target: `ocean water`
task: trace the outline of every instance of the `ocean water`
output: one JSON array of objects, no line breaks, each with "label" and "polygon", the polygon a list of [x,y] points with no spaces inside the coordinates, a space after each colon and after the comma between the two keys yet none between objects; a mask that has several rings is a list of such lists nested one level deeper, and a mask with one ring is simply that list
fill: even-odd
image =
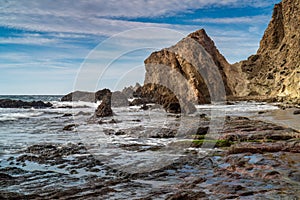
[{"label": "ocean water", "polygon": [[[222,128],[222,123],[227,115],[234,116],[251,116],[256,115],[258,111],[273,110],[279,109],[277,107],[269,104],[252,102],[240,102],[233,105],[196,105],[197,112],[189,116],[181,116],[167,113],[162,109],[158,107],[146,111],[142,110],[137,106],[112,108],[116,116],[103,119],[104,123],[89,123],[89,120],[92,116],[99,103],[79,102],[60,102],[61,96],[40,95],[42,96],[0,96],[0,100],[6,98],[27,101],[33,101],[41,100],[45,102],[49,102],[53,104],[53,108],[37,109],[28,109],[0,108],[0,163],[1,167],[5,167],[9,164],[4,161],[11,156],[17,156],[21,150],[34,144],[49,143],[61,144],[74,143],[83,143],[90,152],[109,166],[126,168],[131,171],[152,169],[153,170],[155,163],[166,164],[174,158],[184,154],[185,149],[176,152],[169,148],[161,148],[171,143],[182,139],[179,135],[173,138],[154,138],[148,136],[169,128],[176,129],[178,133],[187,132],[191,129],[199,127],[202,122],[197,120],[199,114],[205,114],[209,117],[216,118],[215,124],[211,121],[209,125],[212,129],[214,125],[219,129]],[[139,145],[140,148],[146,149],[156,147],[160,147],[162,151],[128,151],[125,149],[115,148],[124,145]],[[128,130],[127,134],[123,135],[105,134],[106,130],[115,131]],[[70,124],[76,124],[74,131],[64,131],[63,128]],[[118,123],[109,123],[113,119]],[[208,151],[199,148],[199,151]],[[63,116],[67,114],[73,114],[68,116]]]}]

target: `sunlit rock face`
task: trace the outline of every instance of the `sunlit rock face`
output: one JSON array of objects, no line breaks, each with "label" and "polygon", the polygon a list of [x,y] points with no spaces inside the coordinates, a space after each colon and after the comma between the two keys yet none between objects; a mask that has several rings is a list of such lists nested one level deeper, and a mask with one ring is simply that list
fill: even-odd
[{"label": "sunlit rock face", "polygon": [[212,101],[221,100],[226,94],[231,95],[231,90],[228,85],[225,72],[230,66],[224,57],[219,52],[214,43],[207,35],[205,31],[202,29],[192,33],[172,47],[163,49],[157,52],[153,52],[145,61],[146,71],[145,84],[150,83],[161,85],[169,89],[174,93],[181,103],[187,102],[202,103],[208,103]]},{"label": "sunlit rock face", "polygon": [[300,93],[300,57],[299,53],[300,45],[299,29],[300,25],[300,0],[284,0],[280,3],[275,5],[272,18],[267,28],[261,41],[257,54],[251,56],[246,60],[230,65],[217,49],[213,41],[207,36],[206,32],[202,29],[192,33],[172,47],[163,49],[157,52],[152,53],[145,61],[146,70],[145,83],[151,83],[160,84],[168,88],[176,95],[179,100],[200,103],[208,103],[212,101],[223,99],[223,95],[235,97],[267,97],[271,99],[290,101],[299,103]]},{"label": "sunlit rock face", "polygon": [[299,100],[300,96],[300,55],[299,51],[300,47],[300,28],[300,0],[284,0],[280,3],[275,5],[272,18],[265,32],[256,55],[252,55],[246,60],[235,65],[236,68],[240,68],[248,80],[244,84],[245,88],[236,88],[235,93],[240,96],[255,95],[268,96],[291,101]]}]

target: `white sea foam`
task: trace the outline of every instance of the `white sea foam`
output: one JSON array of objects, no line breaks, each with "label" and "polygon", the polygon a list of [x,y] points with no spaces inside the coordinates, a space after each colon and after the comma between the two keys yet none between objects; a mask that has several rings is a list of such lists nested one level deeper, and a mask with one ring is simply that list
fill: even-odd
[{"label": "white sea foam", "polygon": [[52,103],[54,108],[73,107],[71,108],[83,108],[88,107],[93,108],[97,108],[97,106],[101,103],[99,102],[95,103],[91,102],[77,101],[72,102],[68,101],[52,101],[54,102],[50,102]]},{"label": "white sea foam", "polygon": [[38,112],[30,110],[26,112],[20,112],[4,113],[0,113],[0,121],[14,121],[20,119],[24,119],[33,117],[37,117],[42,115],[45,113],[43,112]]},{"label": "white sea foam", "polygon": [[270,104],[254,102],[239,102],[233,105],[212,104],[200,105],[196,105],[196,107],[199,112],[204,111],[215,111],[213,112],[219,111],[223,111],[219,113],[224,113],[227,115],[240,115],[242,114],[255,112],[262,111],[276,110],[279,109],[278,107]]}]

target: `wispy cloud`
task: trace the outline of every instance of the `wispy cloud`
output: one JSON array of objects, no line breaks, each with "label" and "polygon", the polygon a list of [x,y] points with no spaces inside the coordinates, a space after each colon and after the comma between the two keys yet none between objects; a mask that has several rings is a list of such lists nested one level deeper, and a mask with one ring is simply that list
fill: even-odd
[{"label": "wispy cloud", "polygon": [[270,16],[263,15],[260,15],[256,16],[252,16],[234,17],[214,18],[204,18],[191,20],[194,22],[210,23],[219,24],[254,24],[265,23],[269,20]]},{"label": "wispy cloud", "polygon": [[[247,6],[256,7],[263,7],[272,5],[279,0],[268,0],[264,1],[256,0],[209,0],[211,1],[203,0],[186,1],[178,0],[167,1],[153,0],[135,0],[131,1],[125,0],[109,0],[111,1],[103,0],[78,0],[75,2],[71,0],[60,1],[56,0],[45,0],[41,1],[37,0],[22,1],[14,0],[10,0],[5,3],[1,12],[6,14],[11,13],[22,15],[26,14],[43,15],[64,17],[69,16],[82,16],[113,17],[128,17],[132,18],[139,17],[156,17],[168,15],[175,15],[179,12],[182,13],[191,10],[209,7],[219,7],[223,6],[238,7],[243,7]],[[31,8],[29,9],[23,9],[25,8]]]},{"label": "wispy cloud", "polygon": [[23,44],[38,45],[53,44],[59,42],[55,39],[44,38],[30,37],[22,37],[18,38],[12,37],[8,37],[10,38],[0,38],[0,44]]},{"label": "wispy cloud", "polygon": [[[203,0],[187,1],[177,0],[169,1],[147,0],[138,0],[132,1],[122,0],[116,1],[92,0],[88,1],[82,0],[78,0],[75,2],[70,0],[62,1],[49,0],[41,1],[36,0],[24,1],[11,0],[3,4],[0,13],[0,26],[6,26],[29,30],[51,32],[64,32],[80,34],[82,33],[86,34],[109,35],[122,31],[134,28],[155,26],[164,27],[171,27],[166,24],[159,24],[139,22],[125,20],[129,18],[148,17],[154,17],[171,16],[180,13],[190,12],[192,10],[209,7],[218,7],[222,6],[239,7],[249,6],[256,7],[262,7],[274,4],[275,0],[262,1],[254,0]],[[227,18],[223,19],[210,19],[211,22],[222,23],[226,23],[243,22],[251,20],[251,18],[238,18],[234,19]]]}]

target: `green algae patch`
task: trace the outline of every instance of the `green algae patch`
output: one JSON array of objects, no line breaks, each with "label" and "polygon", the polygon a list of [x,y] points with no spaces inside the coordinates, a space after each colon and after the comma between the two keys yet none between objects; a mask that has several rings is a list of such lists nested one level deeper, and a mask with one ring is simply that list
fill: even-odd
[{"label": "green algae patch", "polygon": [[227,140],[206,140],[202,139],[200,140],[193,140],[191,143],[191,147],[201,147],[204,143],[209,144],[215,145],[213,146],[220,148],[225,147],[229,147],[234,143]]}]

